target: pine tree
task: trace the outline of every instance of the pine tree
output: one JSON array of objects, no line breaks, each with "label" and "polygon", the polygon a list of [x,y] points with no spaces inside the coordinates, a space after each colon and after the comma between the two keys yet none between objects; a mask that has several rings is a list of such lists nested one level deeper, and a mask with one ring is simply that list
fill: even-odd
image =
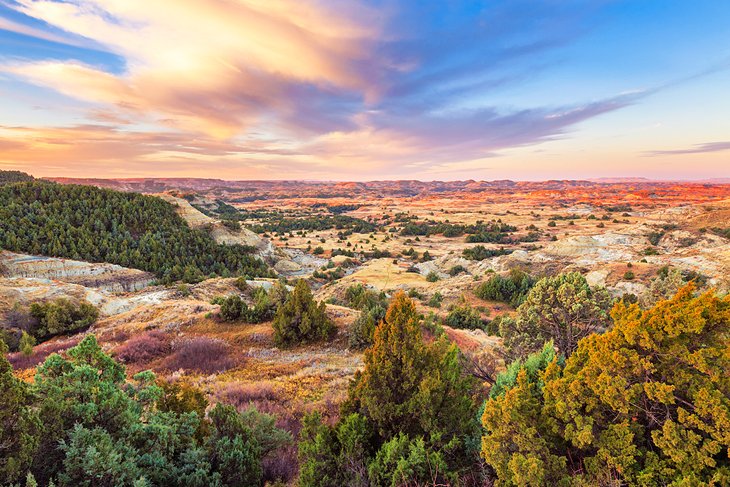
[{"label": "pine tree", "polygon": [[541,279],[530,289],[523,303],[518,307],[516,320],[505,320],[500,327],[500,333],[514,357],[525,357],[530,353],[540,350],[544,342],[552,340],[562,355],[569,356],[576,348],[579,340],[595,332],[605,331],[610,323],[609,311],[613,300],[604,288],[593,289],[588,284],[584,276],[576,272]]},{"label": "pine tree", "polygon": [[[373,423],[374,428],[383,440],[388,441],[402,432],[412,438],[425,437],[430,447],[438,449],[444,448],[463,453],[470,439],[478,435],[472,398],[473,379],[465,374],[462,368],[459,349],[444,336],[429,344],[425,343],[421,331],[421,321],[412,300],[401,291],[393,297],[384,321],[376,328],[372,347],[365,351],[363,372],[356,377],[351,390],[349,402],[345,407],[357,410]],[[469,461],[462,457],[460,461]]]},{"label": "pine tree", "polygon": [[602,335],[595,334],[583,339],[562,368],[556,358],[536,378],[521,370],[514,386],[487,401],[483,416],[484,434],[482,453],[504,485],[580,484],[591,485],[730,485],[730,374],[730,297],[719,298],[709,292],[695,298],[691,284],[679,291],[675,297],[644,311],[636,304],[629,305],[619,302],[613,309],[614,328]]},{"label": "pine tree", "polygon": [[310,289],[304,280],[299,280],[294,289],[287,297],[283,305],[278,308],[274,317],[273,326],[275,343],[281,347],[290,347],[298,344],[326,340],[332,337],[336,330],[334,324],[326,314],[326,306],[324,302],[317,303],[314,299]]},{"label": "pine tree", "polygon": [[12,483],[24,477],[31,463],[39,442],[40,430],[40,422],[38,416],[31,406],[32,395],[27,385],[14,377],[12,368],[6,357],[7,347],[0,339],[0,484],[4,485]]}]

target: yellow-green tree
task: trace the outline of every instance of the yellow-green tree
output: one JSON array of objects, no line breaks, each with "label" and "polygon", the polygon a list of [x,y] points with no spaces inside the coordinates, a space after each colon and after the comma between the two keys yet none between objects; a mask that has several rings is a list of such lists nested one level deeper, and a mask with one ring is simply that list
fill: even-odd
[{"label": "yellow-green tree", "polygon": [[592,335],[582,340],[562,368],[554,360],[535,381],[520,371],[516,385],[502,395],[487,401],[482,421],[486,432],[482,440],[482,455],[497,473],[501,485],[587,484],[594,485],[730,485],[730,374],[730,297],[720,298],[711,293],[694,296],[694,288],[688,285],[670,300],[660,302],[649,311],[619,303],[612,310],[615,327],[604,335]]},{"label": "yellow-green tree", "polygon": [[508,349],[515,358],[524,357],[528,354],[540,350],[545,342],[552,340],[559,351],[567,357],[576,349],[579,340],[593,333],[603,331],[610,325],[609,313],[612,303],[610,294],[603,288],[591,288],[582,274],[574,272],[540,279],[529,292],[517,311],[516,320],[504,320],[500,326],[500,332]]}]

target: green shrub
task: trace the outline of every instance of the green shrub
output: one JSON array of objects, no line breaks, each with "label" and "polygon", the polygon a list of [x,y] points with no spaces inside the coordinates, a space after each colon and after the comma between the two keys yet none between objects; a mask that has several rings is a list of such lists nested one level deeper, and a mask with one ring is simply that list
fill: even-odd
[{"label": "green shrub", "polygon": [[287,298],[284,304],[278,308],[275,314],[273,324],[275,344],[281,347],[290,347],[298,344],[326,340],[332,337],[336,330],[334,324],[326,314],[326,306],[324,302],[315,302],[310,289],[304,280],[299,280],[294,289]]},{"label": "green shrub", "polygon": [[234,281],[234,285],[241,293],[246,293],[250,291],[250,287],[247,281],[246,277],[241,276],[243,277],[239,277]]},{"label": "green shrub", "polygon": [[536,280],[528,274],[516,269],[512,269],[507,277],[496,274],[476,288],[474,292],[477,297],[486,300],[504,302],[514,307],[519,306],[524,300],[528,292],[534,285]]},{"label": "green shrub", "polygon": [[368,347],[372,344],[374,331],[379,322],[385,317],[385,308],[379,305],[376,305],[361,312],[360,316],[351,324],[348,330],[348,340],[350,348],[359,349],[364,349]]},{"label": "green shrub", "polygon": [[24,355],[29,356],[33,354],[33,348],[36,343],[35,338],[23,330],[21,336],[19,343],[19,349]]},{"label": "green shrub", "polygon": [[99,316],[99,310],[87,301],[81,301],[77,303],[65,298],[60,298],[56,300],[39,303],[32,303],[30,307],[30,315],[37,321],[31,329],[30,334],[39,339],[45,339],[59,334],[73,332],[89,327],[96,322]]},{"label": "green shrub", "polygon": [[221,319],[228,322],[260,323],[272,319],[278,306],[282,303],[283,299],[273,297],[274,295],[283,293],[286,297],[286,288],[282,285],[274,287],[269,293],[262,287],[257,287],[254,291],[252,297],[254,301],[253,306],[249,307],[240,296],[234,294],[224,298],[215,298],[214,304],[220,304],[221,308],[220,315]]},{"label": "green shrub", "polygon": [[428,302],[427,305],[430,307],[436,308],[440,308],[443,300],[443,298],[442,294],[438,291],[436,291],[431,297]]},{"label": "green shrub", "polygon": [[436,282],[440,279],[438,274],[436,272],[432,271],[430,271],[426,276],[426,280],[429,282]]},{"label": "green shrub", "polygon": [[180,297],[187,297],[191,295],[191,289],[189,285],[184,283],[182,283],[178,285],[176,289],[177,293]]},{"label": "green shrub", "polygon": [[453,485],[457,483],[456,476],[450,470],[444,456],[440,453],[429,448],[422,437],[411,439],[405,434],[401,433],[382,446],[369,466],[368,473],[371,485],[378,486],[423,485]]},{"label": "green shrub", "polygon": [[244,306],[247,310],[247,306],[243,301],[240,296],[234,294],[222,299],[220,306],[220,317],[225,321],[232,322],[240,320],[243,314]]},{"label": "green shrub", "polygon": [[467,272],[467,269],[462,265],[457,265],[452,267],[449,271],[449,275],[453,277],[459,274]]},{"label": "green shrub", "polygon": [[462,302],[451,310],[444,320],[445,324],[453,328],[466,329],[481,329],[484,327],[484,323],[481,318],[480,313],[466,302]]},{"label": "green shrub", "polygon": [[99,485],[159,486],[262,485],[264,478],[264,457],[288,444],[291,438],[288,433],[275,427],[275,417],[250,409],[240,413],[232,406],[218,404],[205,416],[207,401],[203,393],[188,386],[158,384],[154,375],[149,371],[138,373],[128,381],[125,368],[102,351],[94,336],[89,336],[62,355],[52,354],[38,367],[34,384],[28,385],[14,378],[1,344],[0,357],[0,443],[4,451],[0,458],[0,483],[9,485],[22,479],[30,472],[37,485],[77,485],[87,487]]}]

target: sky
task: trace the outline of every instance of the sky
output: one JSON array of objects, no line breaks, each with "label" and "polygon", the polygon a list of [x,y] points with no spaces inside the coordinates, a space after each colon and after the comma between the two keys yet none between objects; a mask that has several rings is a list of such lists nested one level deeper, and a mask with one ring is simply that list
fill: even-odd
[{"label": "sky", "polygon": [[383,179],[455,180],[523,180],[643,177],[654,179],[730,178],[730,2],[722,0],[463,0],[0,0],[0,169],[26,171],[38,177],[196,177],[230,179],[378,180]]}]

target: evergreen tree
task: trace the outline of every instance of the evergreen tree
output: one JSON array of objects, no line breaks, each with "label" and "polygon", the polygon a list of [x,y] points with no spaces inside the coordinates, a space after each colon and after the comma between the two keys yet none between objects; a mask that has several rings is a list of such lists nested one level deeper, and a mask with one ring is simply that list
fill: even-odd
[{"label": "evergreen tree", "polygon": [[37,414],[32,407],[32,395],[28,385],[17,379],[13,375],[12,368],[6,357],[7,348],[4,343],[0,340],[0,484],[4,485],[12,483],[24,477],[30,466],[40,439],[41,425]]},{"label": "evergreen tree", "polygon": [[373,453],[375,439],[370,425],[366,418],[356,413],[345,416],[333,427],[323,424],[321,415],[316,412],[304,416],[299,444],[300,475],[299,484],[303,486],[337,487],[344,485],[355,487],[366,487],[370,485],[368,474],[368,462]]},{"label": "evergreen tree", "polygon": [[218,404],[211,411],[209,416],[212,424],[212,432],[207,442],[207,446],[213,467],[220,473],[223,484],[232,487],[245,487],[262,484],[261,449],[251,430],[232,406]]},{"label": "evergreen tree", "polygon": [[504,485],[727,485],[730,481],[730,376],[726,373],[730,368],[730,297],[719,298],[710,293],[695,297],[692,286],[687,286],[671,299],[644,311],[636,304],[617,303],[612,314],[616,326],[603,335],[594,334],[580,341],[576,350],[566,361],[564,367],[555,359],[536,378],[523,368],[519,371],[515,385],[487,401],[483,416],[484,434],[482,454]]},{"label": "evergreen tree", "polygon": [[373,346],[365,352],[363,372],[357,376],[351,395],[351,400],[375,426],[380,436],[388,440],[401,432],[412,436],[442,436],[440,441],[445,443],[471,430],[471,410],[473,406],[470,396],[472,381],[462,374],[458,349],[444,337],[431,344],[425,344],[421,331],[420,317],[416,311],[413,301],[402,292],[398,292],[393,298],[384,321],[376,328]]},{"label": "evergreen tree", "polygon": [[281,347],[288,347],[303,343],[307,343],[329,339],[336,331],[334,324],[326,314],[326,306],[324,302],[316,303],[310,289],[304,280],[299,280],[294,289],[288,296],[283,305],[278,308],[274,317],[273,326],[275,343]]},{"label": "evergreen tree", "polygon": [[39,415],[43,422],[44,433],[34,463],[34,473],[41,482],[47,481],[53,473],[60,470],[64,454],[58,447],[59,443],[66,440],[76,424],[89,429],[100,428],[115,436],[130,430],[138,414],[132,399],[122,388],[125,378],[125,369],[102,351],[94,336],[90,335],[68,352],[68,359],[54,353],[36,370],[35,387],[39,401],[38,405]]},{"label": "evergreen tree", "polygon": [[196,282],[210,275],[234,275],[267,276],[271,274],[264,262],[251,255],[254,249],[239,245],[224,245],[216,243],[207,231],[191,228],[176,212],[174,206],[157,197],[116,191],[88,186],[63,185],[40,181],[3,185],[0,173],[0,247],[12,251],[95,262],[107,262],[152,272],[165,283],[177,281]]},{"label": "evergreen tree", "polygon": [[605,331],[610,324],[609,311],[613,300],[604,288],[592,289],[580,273],[569,273],[541,279],[530,289],[523,303],[518,307],[516,320],[503,320],[500,325],[500,333],[507,347],[514,357],[524,357],[531,353],[539,350],[545,342],[552,340],[560,353],[569,356],[576,348],[579,340],[595,332]]}]

